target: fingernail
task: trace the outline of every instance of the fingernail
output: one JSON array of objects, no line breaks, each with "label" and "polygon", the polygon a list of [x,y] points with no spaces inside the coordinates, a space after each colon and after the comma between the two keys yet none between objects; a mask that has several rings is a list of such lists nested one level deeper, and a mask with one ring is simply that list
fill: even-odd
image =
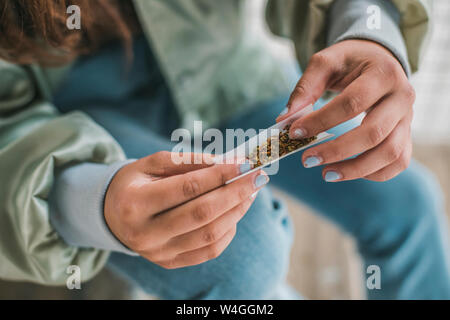
[{"label": "fingernail", "polygon": [[286,106],[279,115],[278,117],[279,117],[283,116],[287,114],[289,110]]},{"label": "fingernail", "polygon": [[327,171],[325,175],[325,181],[329,182],[333,182],[341,179],[342,177],[343,176],[339,173],[335,171]]},{"label": "fingernail", "polygon": [[296,139],[297,138],[301,138],[305,136],[306,135],[306,131],[302,128],[298,128],[296,129],[295,129],[293,133],[292,138]]},{"label": "fingernail", "polygon": [[315,156],[310,156],[309,158],[308,156],[304,162],[304,167],[307,168],[311,168],[317,166],[321,164],[323,160],[319,157]]},{"label": "fingernail", "polygon": [[259,188],[263,186],[269,182],[269,180],[268,176],[264,174],[261,174],[257,176],[254,183],[255,187],[255,188]]},{"label": "fingernail", "polygon": [[240,174],[243,174],[251,170],[251,164],[247,162],[242,164],[241,164],[239,168]]},{"label": "fingernail", "polygon": [[255,198],[257,195],[259,191],[254,192],[251,196],[251,198]]}]

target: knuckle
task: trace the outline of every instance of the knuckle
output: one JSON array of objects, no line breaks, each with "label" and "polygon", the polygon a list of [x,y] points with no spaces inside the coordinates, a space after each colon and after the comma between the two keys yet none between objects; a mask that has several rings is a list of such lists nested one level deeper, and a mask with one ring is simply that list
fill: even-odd
[{"label": "knuckle", "polygon": [[[351,175],[355,178],[362,178],[366,176],[367,174],[367,173],[364,166],[360,164],[357,165],[356,165],[352,168],[352,172]],[[344,171],[343,169],[342,171]]]},{"label": "knuckle", "polygon": [[226,164],[226,160],[224,160],[226,165],[213,166],[210,170],[212,170],[211,173],[212,179],[217,186],[221,186],[225,184],[230,178],[236,175],[237,171],[236,167],[232,165]]},{"label": "knuckle", "polygon": [[242,202],[248,199],[249,195],[248,189],[246,188],[238,188],[237,193],[238,193],[238,197],[240,201],[241,202]]},{"label": "knuckle", "polygon": [[327,160],[324,161],[331,162],[337,161],[341,160],[344,160],[344,157],[342,152],[337,143],[333,141],[327,149],[326,152],[324,149],[324,154],[323,158]]},{"label": "knuckle", "polygon": [[405,78],[405,73],[402,66],[398,61],[398,60],[392,57],[392,58],[385,61],[383,70],[384,69],[387,76],[392,82],[393,84],[397,84],[398,82],[399,81]]},{"label": "knuckle", "polygon": [[168,160],[166,159],[170,159],[170,153],[167,151],[159,151],[150,156],[150,163],[154,165],[155,166],[160,167],[158,166],[162,163],[164,163]]},{"label": "knuckle", "polygon": [[154,263],[159,263],[157,262],[162,260],[161,258],[158,254],[151,251],[150,252],[146,252],[145,254],[145,258],[150,261]]},{"label": "knuckle", "polygon": [[383,64],[384,68],[385,71],[389,73],[395,73],[399,71],[399,67],[400,65],[399,63],[395,58],[391,57],[390,59],[386,59]]},{"label": "knuckle", "polygon": [[415,102],[416,98],[416,93],[414,87],[409,83],[407,83],[407,84],[403,90],[403,92],[408,103],[412,105]]},{"label": "knuckle", "polygon": [[317,126],[315,129],[316,132],[321,132],[326,130],[330,128],[331,127],[330,120],[326,117],[319,116],[315,116],[311,118],[310,119],[311,123],[313,123],[315,122]]},{"label": "knuckle", "polygon": [[392,161],[390,162],[397,160],[401,157],[403,149],[402,149],[401,145],[394,143],[390,143],[388,146],[386,153],[386,155],[389,161]]},{"label": "knuckle", "polygon": [[140,251],[144,251],[146,248],[146,242],[143,238],[141,233],[133,229],[129,229],[125,236],[125,241],[128,246],[135,251],[140,252]]},{"label": "knuckle", "polygon": [[150,261],[163,268],[163,269],[167,269],[168,271],[167,264],[164,262],[159,262],[148,260]]},{"label": "knuckle", "polygon": [[175,264],[174,260],[168,260],[168,261],[156,263],[163,268],[168,270],[172,270],[176,268],[175,265]]},{"label": "knuckle", "polygon": [[388,64],[378,64],[375,68],[375,72],[384,80],[388,79],[392,79],[392,74],[393,76],[392,70]]},{"label": "knuckle", "polygon": [[321,97],[318,97],[313,89],[313,85],[312,85],[310,80],[306,78],[302,78],[298,83],[294,89],[294,95],[308,98],[312,101],[316,101]]},{"label": "knuckle", "polygon": [[396,60],[392,59],[387,59],[381,64],[377,66],[377,72],[381,75],[383,79],[388,80],[392,81],[390,82],[395,82],[399,78],[398,67],[398,63]]},{"label": "knuckle", "polygon": [[325,65],[329,65],[331,61],[330,62],[330,57],[323,52],[319,52],[312,55],[310,62],[313,65],[321,66]]},{"label": "knuckle", "polygon": [[203,233],[202,238],[205,243],[212,243],[218,240],[219,235],[215,227],[211,226],[209,226],[209,227],[205,229]]},{"label": "knuckle", "polygon": [[219,172],[218,173],[218,177],[220,184],[221,185],[225,185],[225,183],[229,180],[229,176],[225,170],[221,169],[221,166],[218,167]]},{"label": "knuckle", "polygon": [[167,168],[163,165],[166,163],[171,160],[171,153],[167,151],[159,151],[149,156],[147,161],[148,161],[147,165],[145,167],[153,168],[152,169],[152,173],[156,175],[163,176],[167,175]]},{"label": "knuckle", "polygon": [[154,157],[154,158],[159,160],[163,159],[167,159],[170,155],[170,152],[166,151],[159,151],[155,153],[154,153],[152,157]]},{"label": "knuckle", "polygon": [[374,178],[372,179],[375,181],[380,182],[384,182],[389,180],[389,176],[385,173],[381,173],[379,174]]},{"label": "knuckle", "polygon": [[302,80],[302,81],[298,83],[298,85],[294,88],[294,92],[296,96],[302,96],[306,94],[307,92],[306,86],[307,80]]},{"label": "knuckle", "polygon": [[220,247],[216,244],[213,244],[209,246],[207,256],[208,260],[211,260],[217,258],[221,255],[222,251]]},{"label": "knuckle", "polygon": [[161,261],[165,261],[163,260],[168,258],[166,253],[167,251],[165,247],[163,246],[159,246],[155,248],[154,248],[151,250],[146,250],[146,255],[149,260],[153,262]]},{"label": "knuckle", "polygon": [[400,165],[401,171],[402,171],[406,170],[409,166],[411,158],[405,154],[403,154],[400,159]]},{"label": "knuckle", "polygon": [[206,202],[203,202],[203,203],[194,208],[192,212],[192,217],[194,221],[198,223],[202,223],[208,221],[208,220],[212,213],[211,205]]},{"label": "knuckle", "polygon": [[345,100],[343,106],[344,112],[346,117],[353,117],[359,114],[361,99],[356,95],[349,95]]},{"label": "knuckle", "polygon": [[184,180],[182,188],[183,193],[184,197],[188,198],[192,198],[197,196],[201,194],[201,189],[199,181],[195,178],[194,177],[190,177],[185,180]]},{"label": "knuckle", "polygon": [[238,208],[237,211],[238,209],[238,215],[239,217],[243,217],[246,213],[248,209],[247,205],[245,204],[247,203],[241,203]]},{"label": "knuckle", "polygon": [[237,227],[235,225],[232,230],[231,236],[232,240],[235,236],[237,231]]},{"label": "knuckle", "polygon": [[369,147],[373,147],[376,146],[381,143],[384,139],[384,130],[382,126],[375,124],[371,126],[368,131],[368,141]]}]

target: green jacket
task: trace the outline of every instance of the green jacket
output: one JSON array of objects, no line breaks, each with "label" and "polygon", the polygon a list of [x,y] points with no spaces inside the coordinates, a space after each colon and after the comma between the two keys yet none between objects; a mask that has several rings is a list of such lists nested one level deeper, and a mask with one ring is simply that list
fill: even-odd
[{"label": "green jacket", "polygon": [[[111,163],[125,158],[121,148],[109,134],[81,112],[60,115],[50,102],[51,94],[65,72],[64,68],[52,69],[35,66],[18,66],[0,60],[0,278],[58,285],[66,282],[68,265],[80,265],[83,281],[92,278],[104,265],[110,253],[100,250],[71,247],[62,240],[49,223],[47,201],[55,173],[67,166],[82,162]],[[286,93],[289,81],[284,74],[273,49],[267,48],[260,31],[251,29],[246,21],[247,1],[236,0],[220,1],[198,0],[185,1],[173,0],[134,0],[139,18],[173,95],[178,109],[187,127],[192,119],[202,119],[212,125],[234,113],[237,107],[244,108],[279,93]],[[327,11],[334,0],[269,0],[266,10],[266,20],[273,34],[293,39],[299,64],[304,68],[311,55],[326,46],[326,23]],[[401,29],[408,51],[409,64],[414,72],[418,68],[429,26],[430,2],[425,0],[393,0],[401,14]]]}]

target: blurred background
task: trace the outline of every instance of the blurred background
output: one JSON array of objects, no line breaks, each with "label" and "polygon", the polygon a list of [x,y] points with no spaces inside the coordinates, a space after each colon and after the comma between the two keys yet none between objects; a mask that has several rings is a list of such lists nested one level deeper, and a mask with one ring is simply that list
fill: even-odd
[{"label": "blurred background", "polygon": [[[288,278],[290,283],[308,299],[365,299],[363,275],[360,258],[351,239],[327,222],[321,219],[308,208],[278,192],[279,196],[287,201],[296,226],[296,236],[292,253],[291,266]],[[422,68],[412,79],[417,93],[413,126],[414,145],[414,157],[433,171],[441,183],[447,202],[447,212],[449,214],[450,184],[450,38],[447,34],[450,29],[450,0],[434,0],[434,26],[429,48],[423,61]],[[65,288],[54,288],[24,283],[16,283],[0,281],[0,299],[141,299],[150,298],[137,289],[131,287],[105,269],[94,280],[83,284],[82,290],[69,290]],[[291,54],[291,44],[280,41],[280,55]],[[249,1],[255,6],[255,12],[263,9],[264,2],[260,0]],[[263,22],[257,19],[259,15],[255,15],[255,27],[264,27]]]}]

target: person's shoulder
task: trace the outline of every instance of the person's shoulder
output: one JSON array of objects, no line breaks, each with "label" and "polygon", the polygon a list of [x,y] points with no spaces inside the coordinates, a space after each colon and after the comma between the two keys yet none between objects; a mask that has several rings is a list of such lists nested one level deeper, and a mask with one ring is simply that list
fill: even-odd
[{"label": "person's shoulder", "polygon": [[35,94],[35,86],[32,78],[24,66],[16,64],[0,59],[0,113],[26,104],[32,100]]}]

